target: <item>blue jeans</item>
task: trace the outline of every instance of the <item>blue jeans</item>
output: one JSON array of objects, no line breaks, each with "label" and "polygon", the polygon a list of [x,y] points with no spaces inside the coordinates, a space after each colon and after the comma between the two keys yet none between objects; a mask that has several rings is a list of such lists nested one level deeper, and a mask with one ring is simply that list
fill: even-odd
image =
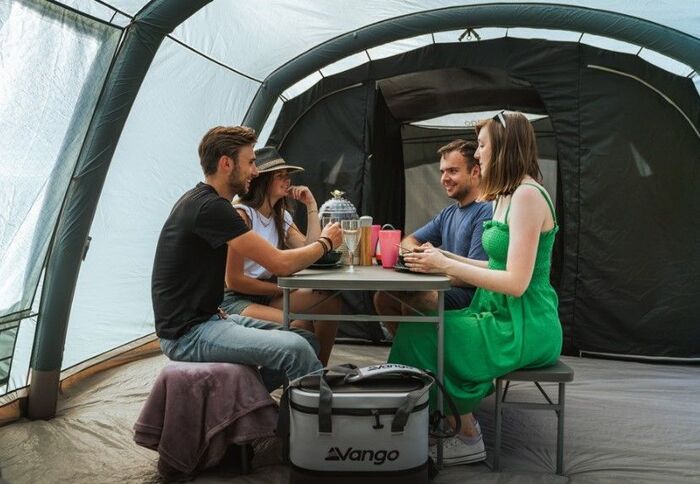
[{"label": "blue jeans", "polygon": [[268,391],[272,391],[283,383],[284,374],[291,380],[321,369],[322,365],[317,357],[318,343],[311,332],[294,328],[285,332],[280,325],[239,315],[229,315],[227,319],[220,319],[217,314],[210,319],[191,328],[177,340],[161,339],[160,344],[163,353],[170,359],[176,361],[201,362],[227,362],[261,367],[261,376]]}]

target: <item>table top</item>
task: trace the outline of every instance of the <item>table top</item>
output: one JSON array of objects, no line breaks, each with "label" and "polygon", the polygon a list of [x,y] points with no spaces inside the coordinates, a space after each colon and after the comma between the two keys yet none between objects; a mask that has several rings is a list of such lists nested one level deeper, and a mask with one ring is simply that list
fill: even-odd
[{"label": "table top", "polygon": [[277,282],[280,288],[296,289],[301,288],[337,290],[379,290],[402,291],[427,291],[432,290],[445,291],[451,288],[449,278],[443,275],[400,272],[390,269],[385,269],[379,266],[354,266],[354,272],[348,272],[349,266],[342,266],[332,269],[306,269],[287,277],[278,277]]}]

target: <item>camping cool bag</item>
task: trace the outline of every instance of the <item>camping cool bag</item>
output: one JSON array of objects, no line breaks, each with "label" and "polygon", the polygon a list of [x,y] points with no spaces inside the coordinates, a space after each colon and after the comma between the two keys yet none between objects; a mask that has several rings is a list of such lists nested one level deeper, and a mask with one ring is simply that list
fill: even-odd
[{"label": "camping cool bag", "polygon": [[320,376],[307,376],[290,383],[282,403],[281,414],[289,415],[289,459],[291,464],[290,483],[309,484],[316,482],[341,482],[424,483],[429,481],[428,437],[429,423],[429,390],[435,379],[419,369],[397,364],[383,364],[362,368],[346,365],[329,368]]}]

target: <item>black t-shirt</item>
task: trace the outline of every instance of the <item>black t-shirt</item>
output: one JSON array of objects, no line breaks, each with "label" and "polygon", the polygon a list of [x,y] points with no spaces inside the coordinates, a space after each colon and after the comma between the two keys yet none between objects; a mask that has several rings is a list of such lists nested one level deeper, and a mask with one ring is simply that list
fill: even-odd
[{"label": "black t-shirt", "polygon": [[160,338],[177,339],[191,327],[209,319],[215,314],[223,298],[226,257],[228,241],[246,233],[249,229],[228,200],[219,196],[210,185],[199,183],[196,187],[185,193],[174,206],[161,231],[156,251],[152,277],[152,294],[156,331]]}]

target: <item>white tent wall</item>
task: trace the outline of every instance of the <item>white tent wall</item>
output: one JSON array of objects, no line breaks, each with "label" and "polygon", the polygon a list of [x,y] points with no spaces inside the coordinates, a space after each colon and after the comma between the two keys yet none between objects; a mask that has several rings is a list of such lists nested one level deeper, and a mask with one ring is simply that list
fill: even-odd
[{"label": "white tent wall", "polygon": [[[0,227],[0,327],[0,352],[3,368],[0,372],[0,394],[4,393],[3,383],[9,369],[11,376],[7,391],[25,384],[34,324],[25,319],[18,335],[16,328],[22,318],[31,314],[36,292],[56,221],[95,106],[122,31],[45,2],[2,2],[0,9],[0,44],[3,48],[0,58],[0,151],[0,204],[3,208]],[[10,350],[9,359],[6,350],[13,347],[15,336],[21,346],[19,351],[20,361],[15,362]]]},{"label": "white tent wall", "polygon": [[257,89],[256,83],[208,60],[171,40],[165,39],[150,68],[132,109],[110,167],[90,233],[92,239],[86,260],[82,264],[71,313],[63,364],[64,368],[154,331],[151,301],[150,282],[154,253],[161,226],[176,200],[203,177],[198,158],[197,147],[204,132],[214,125],[233,125],[241,122],[245,109]]}]

